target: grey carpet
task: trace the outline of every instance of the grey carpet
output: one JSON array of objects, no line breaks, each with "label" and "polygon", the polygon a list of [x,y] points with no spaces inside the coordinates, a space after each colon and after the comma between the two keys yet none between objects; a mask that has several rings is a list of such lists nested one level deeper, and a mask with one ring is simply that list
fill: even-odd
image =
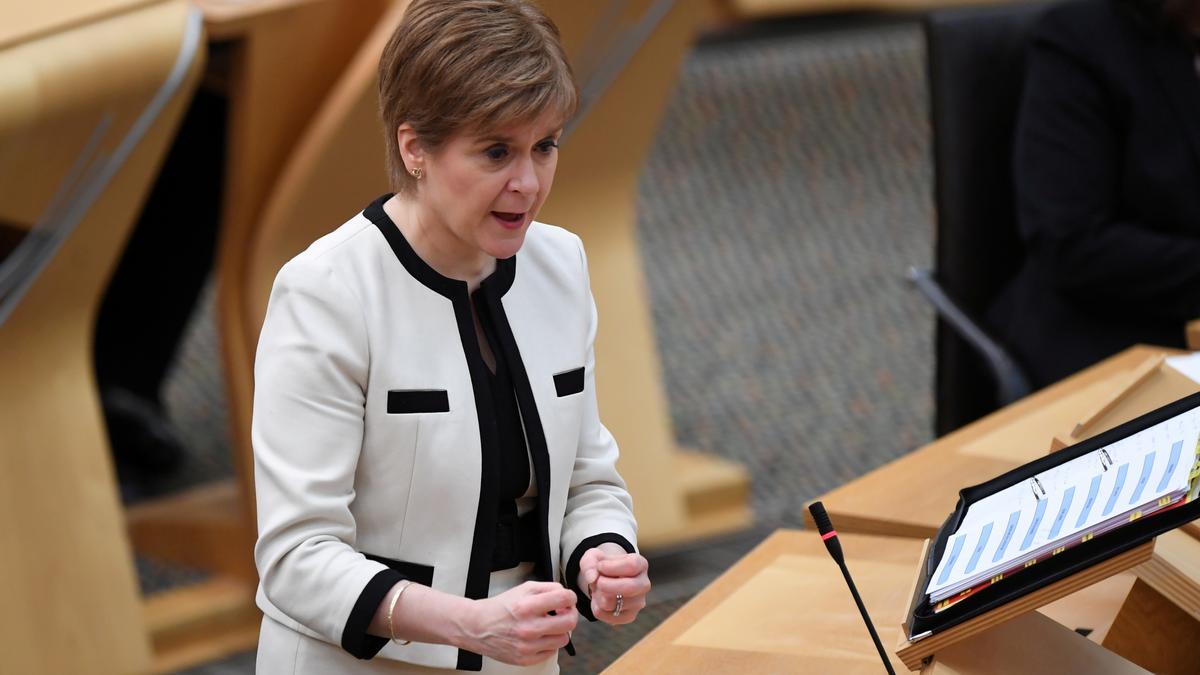
[{"label": "grey carpet", "polygon": [[[575,636],[581,657],[562,659],[564,673],[597,673],[776,526],[801,523],[801,503],[931,439],[932,314],[902,281],[908,264],[927,264],[931,256],[931,173],[922,44],[917,24],[852,20],[794,24],[787,31],[702,42],[688,58],[640,184],[640,238],[673,421],[680,443],[739,461],[751,470],[758,527],[748,533],[651,557],[655,583],[652,602],[635,625],[617,630],[601,625],[582,626]],[[195,449],[184,484],[229,475],[224,405],[209,294],[197,316],[165,394],[170,412]],[[208,675],[253,672],[252,653],[187,672]],[[143,565],[143,584],[149,589],[171,584],[174,573]]]}]

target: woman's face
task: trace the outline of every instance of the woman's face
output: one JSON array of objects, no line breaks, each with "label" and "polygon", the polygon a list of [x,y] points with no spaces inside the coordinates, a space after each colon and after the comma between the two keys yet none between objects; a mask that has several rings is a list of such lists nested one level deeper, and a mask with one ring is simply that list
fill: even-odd
[{"label": "woman's face", "polygon": [[561,132],[561,119],[557,116],[545,115],[532,123],[518,124],[489,131],[460,133],[450,138],[434,152],[422,152],[416,159],[424,174],[417,184],[416,201],[425,226],[436,228],[442,251],[466,262],[485,256],[500,259],[511,257],[521,248],[527,229],[550,191],[557,166],[557,140]]}]

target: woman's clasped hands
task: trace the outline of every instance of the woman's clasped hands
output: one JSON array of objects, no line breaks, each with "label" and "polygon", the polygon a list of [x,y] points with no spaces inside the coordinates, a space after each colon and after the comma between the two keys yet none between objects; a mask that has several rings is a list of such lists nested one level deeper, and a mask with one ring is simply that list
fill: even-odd
[{"label": "woman's clasped hands", "polygon": [[627,553],[620,545],[606,542],[585,552],[580,560],[579,587],[586,590],[591,602],[591,610],[597,619],[611,625],[631,623],[646,604],[645,598],[651,587],[648,575],[648,560],[636,553]]},{"label": "woman's clasped hands", "polygon": [[558,650],[566,645],[578,619],[575,594],[558,583],[529,581],[494,597],[476,601],[463,626],[464,637],[462,646],[469,650],[509,664],[525,666],[540,663],[555,656]]}]

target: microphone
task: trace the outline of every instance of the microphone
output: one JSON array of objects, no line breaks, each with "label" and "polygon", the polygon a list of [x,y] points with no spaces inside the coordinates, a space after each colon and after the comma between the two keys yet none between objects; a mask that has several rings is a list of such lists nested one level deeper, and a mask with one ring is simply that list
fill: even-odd
[{"label": "microphone", "polygon": [[834,560],[840,568],[868,630],[889,675],[896,675],[889,660],[845,563],[843,552],[837,534],[823,505],[819,500],[809,504],[809,510],[815,522],[827,549]]}]

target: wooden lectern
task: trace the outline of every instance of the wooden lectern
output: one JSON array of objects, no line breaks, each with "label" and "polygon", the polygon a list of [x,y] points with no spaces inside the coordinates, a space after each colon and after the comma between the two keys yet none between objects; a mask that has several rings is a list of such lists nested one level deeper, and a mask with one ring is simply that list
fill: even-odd
[{"label": "wooden lectern", "polygon": [[[1119,673],[1130,672],[1193,673],[1198,669],[1194,646],[1200,643],[1200,544],[1195,521],[1139,547],[1033,593],[1003,607],[922,640],[901,643],[896,652],[910,669],[923,668],[922,673],[991,673],[1009,669],[1024,673],[1062,673],[1064,664],[1079,663],[1066,669],[1071,672]],[[1200,391],[1199,384],[1165,364],[1165,354],[1152,354],[1130,372],[1066,432],[1053,435],[1049,449],[1054,452],[1097,435],[1149,411]],[[1095,644],[1081,640],[1069,629],[1045,620],[1005,623],[1049,603],[1125,570],[1131,570],[1138,576],[1102,641],[1104,649],[1097,653]]]},{"label": "wooden lectern", "polygon": [[[911,642],[904,638],[909,632],[907,625],[902,625],[903,635],[895,653],[910,670],[921,670],[923,675],[1018,673],[1033,675],[1073,672],[1102,673],[1143,673],[1147,671],[1094,643],[1074,631],[1035,612],[1039,608],[1149,560],[1155,547],[1151,541],[1097,565],[1038,590],[992,611],[928,637]],[[1122,629],[1114,625],[1109,634]]]}]

